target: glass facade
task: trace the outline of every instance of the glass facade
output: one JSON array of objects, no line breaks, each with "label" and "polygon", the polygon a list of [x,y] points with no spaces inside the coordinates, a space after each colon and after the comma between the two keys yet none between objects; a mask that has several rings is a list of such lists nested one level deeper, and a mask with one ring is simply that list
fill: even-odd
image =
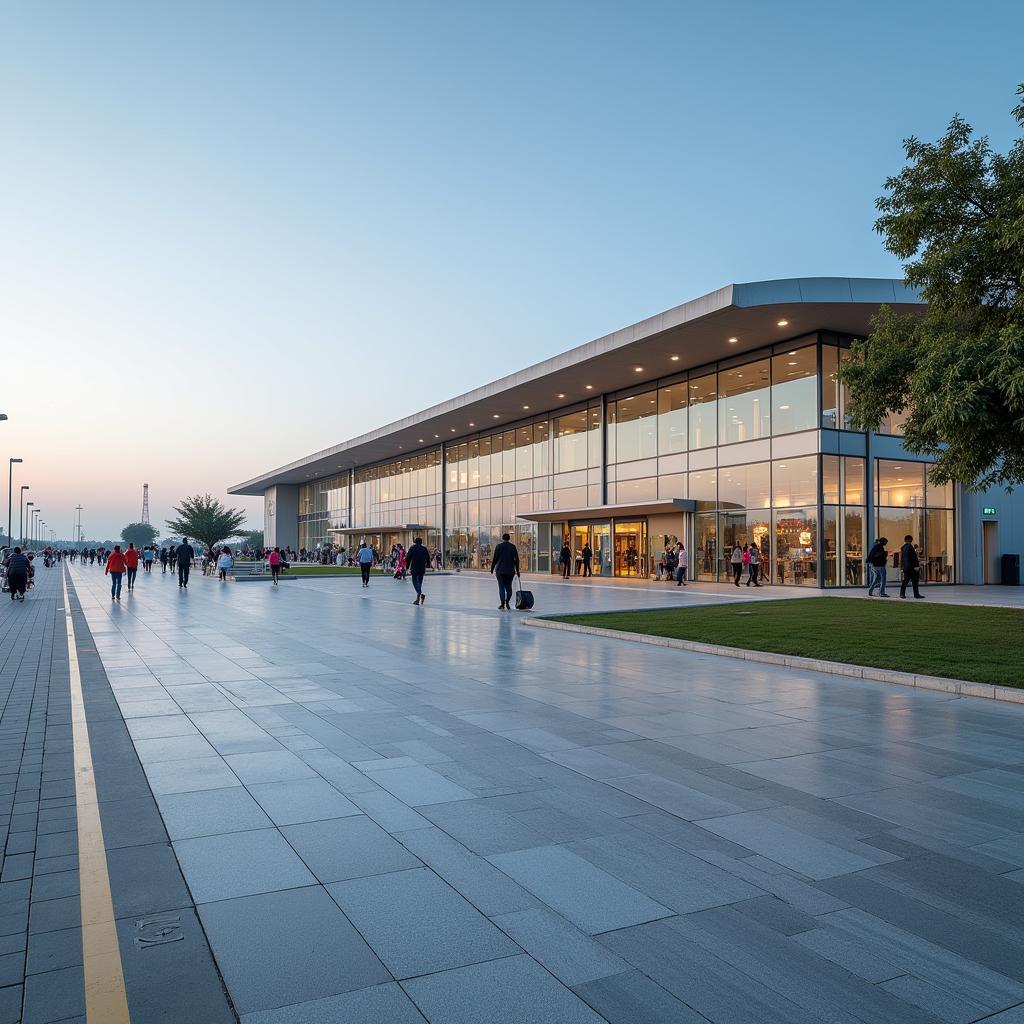
[{"label": "glass facade", "polygon": [[[731,580],[733,547],[755,544],[762,556],[761,578],[774,584],[805,586],[862,586],[864,555],[874,536],[886,535],[895,549],[907,532],[916,537],[927,582],[953,582],[955,561],[952,489],[928,486],[925,462],[875,458],[869,472],[865,434],[849,430],[846,392],[836,379],[850,339],[816,333],[711,366],[699,367],[515,424],[458,438],[417,454],[301,486],[299,493],[299,544],[308,547],[360,531],[379,536],[404,528],[423,530],[450,566],[487,569],[494,546],[507,531],[519,547],[524,569],[557,572],[557,551],[567,542],[582,574],[588,545],[591,575],[651,576],[666,537],[682,537],[690,550],[690,575],[697,580]],[[663,520],[671,499],[689,499],[694,511]],[[651,524],[633,506],[663,502]],[[902,421],[894,416],[885,429],[896,434]],[[826,447],[860,454],[829,454]]]}]

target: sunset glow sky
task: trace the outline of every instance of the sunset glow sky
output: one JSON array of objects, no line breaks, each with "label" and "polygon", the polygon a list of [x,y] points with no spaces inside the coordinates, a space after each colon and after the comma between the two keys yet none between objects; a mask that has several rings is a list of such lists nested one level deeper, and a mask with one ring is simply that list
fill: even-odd
[{"label": "sunset glow sky", "polygon": [[[24,482],[58,536],[70,537],[77,503],[88,537],[113,537],[140,513],[143,481],[149,481],[153,523],[160,525],[185,493],[212,492],[367,430],[733,281],[805,275],[899,276],[872,229],[874,198],[901,164],[903,136],[937,137],[956,110],[1004,149],[1012,135],[1013,91],[1023,76],[1024,4],[985,3],[969,19],[964,4],[589,2],[286,3],[0,2],[0,412],[0,471],[17,455],[15,490]],[[262,526],[262,501],[235,497],[256,527]],[[0,502],[6,529],[6,478]]]}]

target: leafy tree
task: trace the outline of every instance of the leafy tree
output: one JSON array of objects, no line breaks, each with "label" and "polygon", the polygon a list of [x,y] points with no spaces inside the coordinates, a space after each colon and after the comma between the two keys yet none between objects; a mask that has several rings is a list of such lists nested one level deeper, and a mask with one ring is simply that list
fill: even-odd
[{"label": "leafy tree", "polygon": [[209,494],[191,496],[183,499],[180,506],[175,508],[176,518],[166,522],[167,527],[171,531],[197,540],[207,546],[212,546],[238,534],[245,521],[245,514],[239,509],[227,508]]},{"label": "leafy tree", "polygon": [[[851,391],[850,414],[855,427],[874,428],[888,411],[907,412],[904,442],[908,450],[934,458],[936,465],[931,475],[935,484],[956,480],[973,489],[1024,483],[1024,138],[1017,138],[1005,156],[992,150],[986,137],[974,138],[971,126],[955,115],[941,141],[929,144],[912,137],[903,141],[908,166],[885,182],[886,193],[875,202],[881,214],[874,225],[888,250],[905,262],[905,281],[929,304],[925,313],[900,315],[885,306],[874,320],[872,335],[855,345],[840,375]],[[1013,117],[1024,130],[1024,88],[1021,84]]]},{"label": "leafy tree", "polygon": [[155,542],[159,533],[151,524],[138,522],[128,524],[121,532],[121,540],[126,543],[134,543],[137,548],[142,548]]},{"label": "leafy tree", "polygon": [[264,532],[261,530],[249,531],[240,533],[239,536],[246,546],[253,549],[259,549],[264,547]]}]

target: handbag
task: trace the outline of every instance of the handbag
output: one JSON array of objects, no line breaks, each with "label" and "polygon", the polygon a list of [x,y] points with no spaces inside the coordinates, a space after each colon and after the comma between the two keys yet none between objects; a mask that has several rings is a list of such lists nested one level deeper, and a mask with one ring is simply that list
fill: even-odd
[{"label": "handbag", "polygon": [[516,590],[515,603],[516,610],[531,610],[534,606],[534,596],[532,591],[524,590],[521,587],[521,579],[517,575],[520,585],[520,589]]}]

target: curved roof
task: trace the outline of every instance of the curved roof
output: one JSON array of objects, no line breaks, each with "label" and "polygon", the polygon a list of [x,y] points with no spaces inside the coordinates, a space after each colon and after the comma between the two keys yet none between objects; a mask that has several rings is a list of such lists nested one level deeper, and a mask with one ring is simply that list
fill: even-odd
[{"label": "curved roof", "polygon": [[[230,487],[228,493],[260,495],[271,485],[304,483],[314,478],[435,447],[441,442],[523,420],[523,407],[529,405],[530,417],[623,387],[629,381],[640,383],[822,329],[857,335],[869,333],[871,317],[883,303],[903,311],[924,309],[922,299],[900,280],[851,278],[797,278],[730,285],[552,357],[429,408]],[[636,375],[637,366],[644,366],[643,375]]]}]

